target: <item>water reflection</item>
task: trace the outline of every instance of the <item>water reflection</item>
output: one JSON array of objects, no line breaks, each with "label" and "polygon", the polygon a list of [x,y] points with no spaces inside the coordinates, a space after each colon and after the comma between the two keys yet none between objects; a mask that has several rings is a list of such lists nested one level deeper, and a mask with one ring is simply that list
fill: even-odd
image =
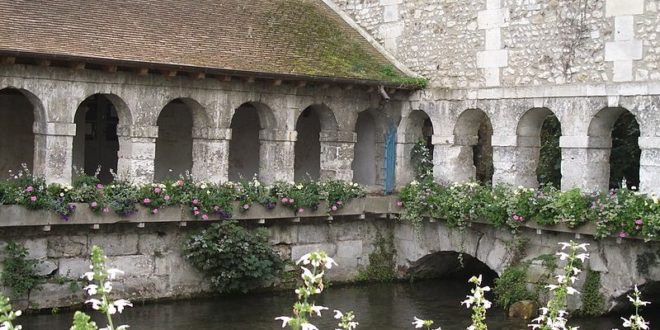
[{"label": "water reflection", "polygon": [[[329,287],[316,303],[344,311],[355,310],[360,330],[411,329],[413,316],[433,320],[445,330],[465,329],[470,323],[470,312],[459,304],[469,292],[469,286],[462,281],[448,280],[433,280],[413,283],[379,284]],[[279,329],[282,324],[273,317],[289,314],[294,297],[289,291],[275,294],[255,294],[239,296],[202,299],[150,304],[129,309],[119,318],[117,324],[130,324],[133,330],[177,330],[184,329],[207,330],[252,330]],[[20,322],[26,330],[35,329],[69,329],[73,312],[54,315],[32,315],[21,317]],[[528,329],[524,321],[507,320],[504,311],[494,308],[488,312],[488,324],[490,329]],[[570,325],[579,325],[582,330],[599,330],[620,327],[620,319],[613,317],[604,318],[571,320]],[[336,323],[332,316],[333,312],[325,312],[322,319],[314,319],[313,323],[321,329],[335,329]]]}]

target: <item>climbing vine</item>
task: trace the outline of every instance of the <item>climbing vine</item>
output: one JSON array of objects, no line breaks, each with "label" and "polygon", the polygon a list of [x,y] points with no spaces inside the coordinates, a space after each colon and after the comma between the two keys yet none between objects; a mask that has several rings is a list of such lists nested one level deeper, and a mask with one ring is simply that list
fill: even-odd
[{"label": "climbing vine", "polygon": [[369,255],[369,264],[365,269],[360,271],[358,275],[358,281],[388,282],[396,279],[395,266],[395,260],[396,252],[394,246],[394,238],[392,232],[384,235],[377,231],[374,243],[374,250]]}]

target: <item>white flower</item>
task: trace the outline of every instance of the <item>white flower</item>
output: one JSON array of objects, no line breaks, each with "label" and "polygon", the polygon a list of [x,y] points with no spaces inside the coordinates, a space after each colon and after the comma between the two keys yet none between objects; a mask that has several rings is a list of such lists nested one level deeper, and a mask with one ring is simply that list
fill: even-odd
[{"label": "white flower", "polygon": [[115,306],[116,306],[118,312],[121,314],[125,306],[131,307],[133,306],[131,302],[125,299],[119,299],[112,304]]},{"label": "white flower", "polygon": [[102,304],[102,302],[100,300],[96,299],[90,299],[85,302],[86,303],[91,303],[94,310],[99,310]]},{"label": "white flower", "polygon": [[420,319],[415,316],[414,319],[415,320],[411,323],[416,327],[414,328],[421,328],[423,327],[425,322],[423,322],[425,321]]},{"label": "white flower", "polygon": [[276,317],[275,320],[280,320],[284,323],[282,323],[282,328],[286,327],[286,325],[293,319],[290,317],[282,316],[280,317]]},{"label": "white flower", "polygon": [[98,286],[93,284],[91,284],[87,286],[83,288],[83,289],[87,291],[88,295],[90,295],[91,296],[96,294],[97,292]]},{"label": "white flower", "polygon": [[110,280],[114,280],[118,274],[119,275],[124,274],[124,272],[118,269],[111,268],[113,269],[107,269],[108,276]]},{"label": "white flower", "polygon": [[310,323],[302,323],[301,326],[301,330],[318,330],[318,328]]},{"label": "white flower", "polygon": [[587,253],[582,253],[577,255],[576,254],[576,258],[582,261],[583,262],[587,259],[589,258],[589,254]]},{"label": "white flower", "polygon": [[88,272],[84,273],[81,277],[82,278],[86,278],[88,281],[92,281],[94,277],[94,272]]},{"label": "white flower", "polygon": [[551,284],[547,285],[546,284],[546,288],[550,290],[551,291],[552,291],[558,288],[559,286]]},{"label": "white flower", "polygon": [[112,291],[112,283],[108,281],[107,280],[104,284],[104,290],[107,294],[108,293]]},{"label": "white flower", "polygon": [[332,259],[333,258],[327,257],[325,259],[325,263],[324,265],[326,269],[331,269],[333,264],[336,265],[338,264]]},{"label": "white flower", "polygon": [[579,294],[579,291],[569,286],[569,287],[565,288],[567,289],[567,293],[570,295],[577,294]]},{"label": "white flower", "polygon": [[312,305],[311,308],[312,312],[316,313],[319,317],[321,316],[321,312],[322,310],[326,310],[328,309],[327,307]]},{"label": "white flower", "polygon": [[571,246],[571,243],[565,242],[560,242],[557,244],[561,245],[561,250],[567,249],[566,248]]},{"label": "white flower", "polygon": [[566,253],[562,252],[559,252],[555,254],[560,257],[558,258],[563,261],[564,260],[565,260],[570,256]]},{"label": "white flower", "polygon": [[337,310],[334,310],[335,314],[334,317],[335,319],[339,319],[343,317],[343,313],[342,315],[341,311]]}]

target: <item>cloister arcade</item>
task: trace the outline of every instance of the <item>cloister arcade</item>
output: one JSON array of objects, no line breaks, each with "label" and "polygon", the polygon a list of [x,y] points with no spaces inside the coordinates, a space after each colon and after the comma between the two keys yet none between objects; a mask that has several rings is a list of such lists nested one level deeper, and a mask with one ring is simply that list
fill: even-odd
[{"label": "cloister arcade", "polygon": [[[74,166],[91,175],[101,166],[100,179],[105,182],[111,181],[110,169],[137,182],[159,181],[189,173],[201,180],[219,182],[257,176],[264,182],[333,178],[355,181],[381,190],[388,172],[384,162],[386,133],[393,124],[396,129],[396,182],[400,187],[414,179],[409,155],[416,142],[423,141],[432,152],[435,179],[442,183],[477,181],[537,187],[539,183],[537,171],[540,163],[561,165],[561,189],[578,188],[604,191],[623,178],[645,191],[659,191],[660,163],[655,126],[659,96],[619,97],[614,102],[606,97],[559,98],[461,101],[407,101],[405,93],[384,105],[378,96],[355,90],[348,92],[339,88],[306,87],[304,92],[270,89],[266,86],[252,86],[245,92],[243,82],[211,90],[194,88],[133,85],[127,87],[93,82],[53,83],[54,88],[44,89],[27,76],[14,79],[0,79],[0,135],[1,171],[16,170],[22,163],[51,182],[71,182]],[[624,120],[639,137],[637,154],[623,155],[615,153],[623,138],[612,134],[618,119]],[[611,162],[621,161],[622,156],[631,163],[623,173],[610,173]],[[555,143],[562,152],[548,158],[542,158],[543,147]],[[542,128],[555,120],[556,135],[542,135]]]}]

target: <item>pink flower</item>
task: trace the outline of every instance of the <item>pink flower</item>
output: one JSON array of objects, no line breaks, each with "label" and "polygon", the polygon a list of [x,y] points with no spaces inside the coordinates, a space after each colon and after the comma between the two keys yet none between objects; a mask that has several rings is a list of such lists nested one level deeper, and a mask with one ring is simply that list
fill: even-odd
[{"label": "pink flower", "polygon": [[397,203],[396,203],[398,207],[403,207],[403,202],[401,201],[397,201]]},{"label": "pink flower", "polygon": [[197,199],[193,199],[192,202],[193,205],[198,205],[199,204],[199,200]]},{"label": "pink flower", "polygon": [[250,205],[248,204],[244,204],[243,207],[244,210],[246,210],[250,208]]},{"label": "pink flower", "polygon": [[184,181],[182,180],[177,180],[176,182],[177,186],[181,187],[182,186],[184,185]]},{"label": "pink flower", "polygon": [[156,208],[154,208],[152,211],[153,214],[156,214],[160,211]]},{"label": "pink flower", "polygon": [[340,200],[336,202],[337,205],[341,205],[344,203]]},{"label": "pink flower", "polygon": [[98,183],[96,186],[97,189],[103,189],[104,188],[103,184]]},{"label": "pink flower", "polygon": [[298,211],[298,213],[303,213],[304,212],[304,208],[299,208]]},{"label": "pink flower", "polygon": [[623,231],[621,231],[618,235],[618,237],[623,238],[627,237],[627,234]]},{"label": "pink flower", "polygon": [[213,207],[213,209],[216,213],[217,212],[220,210],[220,207],[216,205],[216,206]]},{"label": "pink flower", "polygon": [[168,195],[165,195],[164,198],[165,201],[168,201],[172,198]]},{"label": "pink flower", "polygon": [[92,202],[90,205],[91,208],[97,208],[98,206],[97,202]]},{"label": "pink flower", "polygon": [[109,211],[110,211],[108,207],[106,207],[102,209],[103,213],[109,213]]},{"label": "pink flower", "polygon": [[286,197],[285,197],[281,199],[281,201],[283,204],[287,204],[289,201],[290,200]]},{"label": "pink flower", "polygon": [[643,225],[643,220],[641,219],[636,219],[635,222],[635,224],[639,226]]},{"label": "pink flower", "polygon": [[193,213],[196,217],[198,215],[201,213],[197,210],[194,210]]},{"label": "pink flower", "polygon": [[29,186],[24,190],[29,193],[33,192],[33,190],[34,190],[32,186]]},{"label": "pink flower", "polygon": [[155,194],[156,193],[157,194],[161,192],[161,188],[157,187],[154,189]]},{"label": "pink flower", "polygon": [[145,198],[143,201],[144,204],[148,204],[152,201],[148,198]]},{"label": "pink flower", "polygon": [[207,214],[203,214],[202,217],[203,220],[208,220],[209,218]]},{"label": "pink flower", "polygon": [[337,206],[335,205],[334,204],[331,208],[332,211],[337,211]]},{"label": "pink flower", "polygon": [[294,199],[292,198],[290,198],[289,201],[290,204],[294,204]]},{"label": "pink flower", "polygon": [[30,198],[31,202],[36,202],[37,201],[37,197],[35,196],[31,196]]}]

